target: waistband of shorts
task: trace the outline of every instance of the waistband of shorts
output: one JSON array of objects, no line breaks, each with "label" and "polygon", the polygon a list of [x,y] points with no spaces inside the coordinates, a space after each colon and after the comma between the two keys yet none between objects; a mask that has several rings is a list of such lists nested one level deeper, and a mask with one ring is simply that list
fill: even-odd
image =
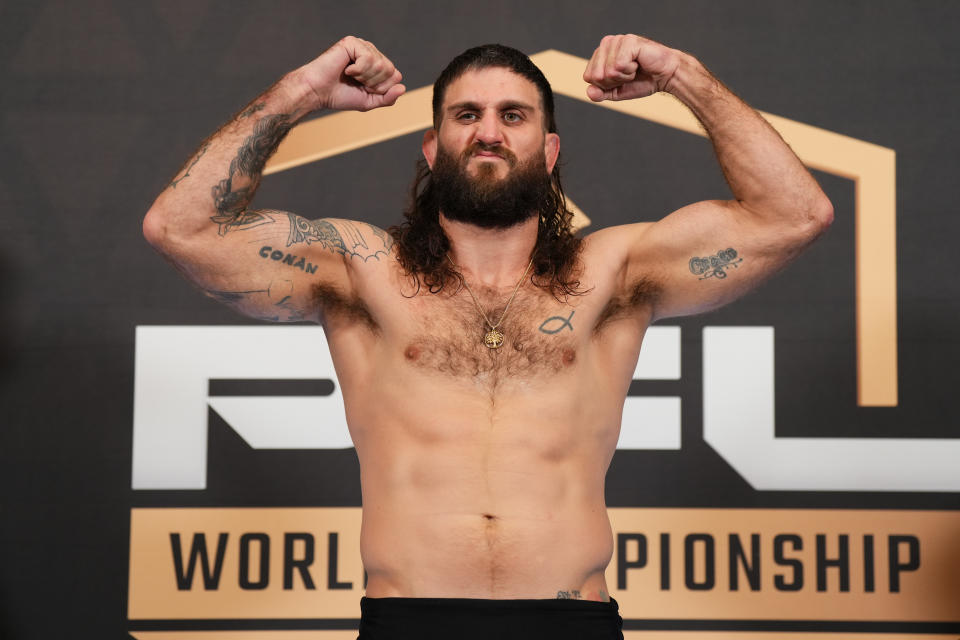
[{"label": "waistband of shorts", "polygon": [[372,598],[364,596],[360,599],[361,611],[377,611],[388,612],[396,610],[407,612],[419,610],[437,611],[438,609],[461,610],[504,611],[518,610],[531,611],[580,611],[619,612],[619,605],[615,599],[611,597],[609,602],[574,599],[489,599],[467,598],[425,598],[391,597]]}]

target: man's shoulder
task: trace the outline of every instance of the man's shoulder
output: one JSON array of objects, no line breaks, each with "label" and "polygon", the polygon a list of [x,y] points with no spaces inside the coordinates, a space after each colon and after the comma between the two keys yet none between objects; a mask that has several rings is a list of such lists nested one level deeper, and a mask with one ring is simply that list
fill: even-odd
[{"label": "man's shoulder", "polygon": [[643,242],[645,235],[654,223],[644,222],[606,227],[589,233],[583,238],[582,251],[584,263],[587,268],[602,268],[606,266],[615,267],[622,266],[627,257],[628,252],[635,249],[639,243]]}]

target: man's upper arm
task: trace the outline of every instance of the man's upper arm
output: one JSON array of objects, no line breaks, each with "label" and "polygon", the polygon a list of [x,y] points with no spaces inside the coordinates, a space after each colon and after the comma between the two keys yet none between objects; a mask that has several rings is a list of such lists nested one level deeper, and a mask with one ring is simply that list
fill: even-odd
[{"label": "man's upper arm", "polygon": [[615,235],[625,244],[624,257],[625,283],[629,286],[640,279],[657,283],[658,292],[653,302],[653,319],[696,314],[718,308],[742,296],[785,266],[816,238],[824,227],[814,219],[800,223],[774,223],[749,211],[736,201],[702,201],[679,209],[655,223],[644,223],[620,227]]},{"label": "man's upper arm", "polygon": [[201,233],[180,241],[155,241],[156,237],[168,235],[157,231],[146,234],[152,243],[209,296],[249,316],[265,320],[287,322],[319,319],[318,286],[333,287],[342,297],[353,298],[352,270],[370,262],[380,260],[389,254],[392,240],[385,231],[369,224],[333,218],[310,220],[285,211],[248,209],[238,216],[216,221]]}]

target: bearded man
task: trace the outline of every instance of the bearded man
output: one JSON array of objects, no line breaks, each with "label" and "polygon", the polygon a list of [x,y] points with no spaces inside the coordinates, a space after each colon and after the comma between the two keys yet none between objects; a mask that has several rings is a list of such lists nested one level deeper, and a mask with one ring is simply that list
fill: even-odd
[{"label": "bearded man", "polygon": [[434,85],[433,126],[423,135],[423,157],[404,225],[386,230],[345,219],[306,219],[292,213],[249,208],[265,162],[292,125],[318,108],[366,110],[392,105],[405,91],[399,70],[370,43],[351,36],[287,75],[206,141],[150,209],[143,226],[148,241],[207,293],[246,314],[275,321],[313,321],[324,327],[343,394],[349,428],[360,461],[363,508],[360,554],[369,579],[361,603],[360,638],[622,638],[622,620],[604,577],[614,546],[604,500],[604,478],[618,439],[623,405],[646,328],[656,320],[714,309],[744,294],[795,257],[831,224],[833,208],[815,181],[771,127],[712,76],[693,56],[634,35],[605,36],[585,69],[586,92],[593,101],[641,98],[658,91],[670,92],[691,109],[709,134],[734,199],[690,204],[654,222],[601,229],[581,239],[572,234],[557,168],[560,146],[549,83],[524,54],[495,44],[471,49],[453,60]]}]

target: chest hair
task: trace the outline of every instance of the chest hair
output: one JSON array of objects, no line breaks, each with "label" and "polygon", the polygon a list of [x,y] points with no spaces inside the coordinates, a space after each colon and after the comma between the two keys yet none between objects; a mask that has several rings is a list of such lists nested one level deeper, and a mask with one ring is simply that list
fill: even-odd
[{"label": "chest hair", "polygon": [[[504,334],[503,344],[497,349],[487,348],[482,341],[489,328],[466,290],[461,288],[454,296],[443,293],[415,299],[418,329],[405,346],[404,357],[412,366],[450,376],[497,380],[508,378],[530,378],[556,375],[573,367],[577,360],[580,338],[587,329],[586,325],[579,327],[574,308],[560,303],[547,293],[537,289],[518,292],[498,329]],[[509,293],[482,290],[475,292],[487,316],[495,324],[503,313]],[[554,332],[547,334],[542,328]]]}]

